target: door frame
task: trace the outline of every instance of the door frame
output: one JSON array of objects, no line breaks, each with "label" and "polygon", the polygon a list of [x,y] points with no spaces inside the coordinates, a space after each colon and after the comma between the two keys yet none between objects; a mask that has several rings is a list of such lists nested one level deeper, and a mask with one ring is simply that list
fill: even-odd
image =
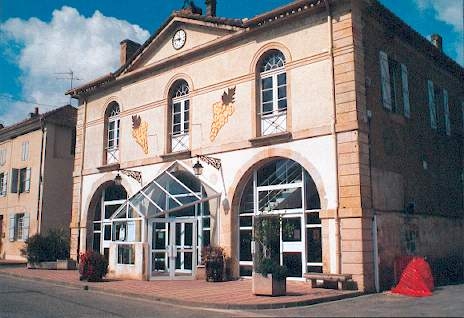
[{"label": "door frame", "polygon": [[[182,217],[180,218],[171,217],[167,218],[155,218],[148,220],[148,235],[149,257],[149,267],[148,272],[150,280],[193,280],[196,274],[197,260],[197,239],[198,235],[197,230],[197,218],[193,217]],[[169,241],[164,250],[167,255],[169,264],[169,274],[165,276],[159,276],[153,275],[153,254],[155,251],[153,244],[153,230],[156,223],[160,223],[169,224],[167,236]],[[176,243],[176,230],[177,232],[176,224],[186,224],[188,223],[192,224],[192,247],[185,249],[183,244],[180,245],[181,253],[187,251],[192,253],[192,270],[191,275],[186,275],[176,276],[176,261],[178,249],[178,245]]]}]

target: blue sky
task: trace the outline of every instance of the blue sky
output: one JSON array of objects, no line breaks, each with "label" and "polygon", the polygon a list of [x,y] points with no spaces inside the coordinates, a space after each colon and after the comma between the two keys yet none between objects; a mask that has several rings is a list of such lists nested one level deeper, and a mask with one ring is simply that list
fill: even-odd
[{"label": "blue sky", "polygon": [[[114,70],[118,65],[118,42],[126,37],[142,42],[175,10],[182,6],[183,0],[167,0],[163,1],[145,0],[124,1],[104,0],[49,0],[43,1],[21,0],[0,1],[0,122],[10,124],[23,118],[38,104],[42,112],[70,102],[63,94],[69,87],[69,81],[56,78],[67,76],[58,74],[72,69],[81,80],[77,81],[77,85]],[[464,65],[463,42],[462,0],[381,0],[381,2],[420,33],[427,37],[434,32],[443,35],[445,53]],[[218,15],[237,18],[250,17],[290,2],[290,0],[235,0],[218,0]],[[195,0],[198,5],[203,6],[204,0]]]}]

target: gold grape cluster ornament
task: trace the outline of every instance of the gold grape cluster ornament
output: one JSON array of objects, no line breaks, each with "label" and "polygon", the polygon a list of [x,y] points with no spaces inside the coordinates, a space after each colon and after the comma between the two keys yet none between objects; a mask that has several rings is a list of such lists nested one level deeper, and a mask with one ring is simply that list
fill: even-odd
[{"label": "gold grape cluster ornament", "polygon": [[141,118],[139,115],[135,115],[133,116],[132,117],[132,136],[141,147],[146,155],[147,153],[148,155],[148,139],[147,141],[148,133],[148,123],[146,122],[142,122]]},{"label": "gold grape cluster ornament", "polygon": [[223,93],[221,102],[217,102],[213,104],[213,121],[211,127],[210,136],[210,140],[213,142],[219,132],[222,128],[227,122],[230,116],[234,113],[235,103],[235,97],[236,87],[232,88],[228,88],[228,91]]}]

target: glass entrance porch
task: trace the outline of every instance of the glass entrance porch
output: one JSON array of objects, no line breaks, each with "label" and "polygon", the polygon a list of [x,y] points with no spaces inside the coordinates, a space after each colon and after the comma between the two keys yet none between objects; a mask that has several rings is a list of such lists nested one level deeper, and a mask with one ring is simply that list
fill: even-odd
[{"label": "glass entrance porch", "polygon": [[[112,218],[113,232],[113,240],[118,246],[118,251],[123,244],[125,249],[129,249],[131,244],[139,244],[143,242],[148,242],[149,258],[143,266],[148,269],[150,279],[190,279],[194,277],[197,264],[201,262],[201,251],[202,247],[210,244],[213,226],[217,223],[216,216],[221,194],[217,192],[194,175],[180,163],[176,162],[123,204],[115,213]],[[132,226],[134,222],[143,220],[144,227]],[[128,233],[131,231],[139,231],[136,233]],[[143,262],[135,258],[135,262]]]}]

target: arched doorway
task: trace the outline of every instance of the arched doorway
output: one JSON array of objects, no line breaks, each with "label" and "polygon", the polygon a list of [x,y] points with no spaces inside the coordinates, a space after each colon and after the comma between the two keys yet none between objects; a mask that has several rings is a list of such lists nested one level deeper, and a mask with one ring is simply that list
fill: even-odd
[{"label": "arched doorway", "polygon": [[287,158],[272,158],[256,165],[252,172],[244,180],[239,206],[239,252],[240,276],[251,276],[253,268],[252,244],[254,216],[261,213],[273,213],[282,215],[282,221],[280,231],[280,261],[282,265],[286,265],[289,271],[289,277],[302,277],[305,272],[322,272],[322,228],[319,214],[321,207],[320,197],[316,186],[310,174],[297,162]]},{"label": "arched doorway", "polygon": [[112,181],[108,181],[101,185],[94,194],[91,201],[88,212],[87,225],[87,248],[102,254],[108,259],[111,239],[111,222],[110,218],[119,207],[124,204],[128,197],[126,189],[121,185],[117,185]]}]

